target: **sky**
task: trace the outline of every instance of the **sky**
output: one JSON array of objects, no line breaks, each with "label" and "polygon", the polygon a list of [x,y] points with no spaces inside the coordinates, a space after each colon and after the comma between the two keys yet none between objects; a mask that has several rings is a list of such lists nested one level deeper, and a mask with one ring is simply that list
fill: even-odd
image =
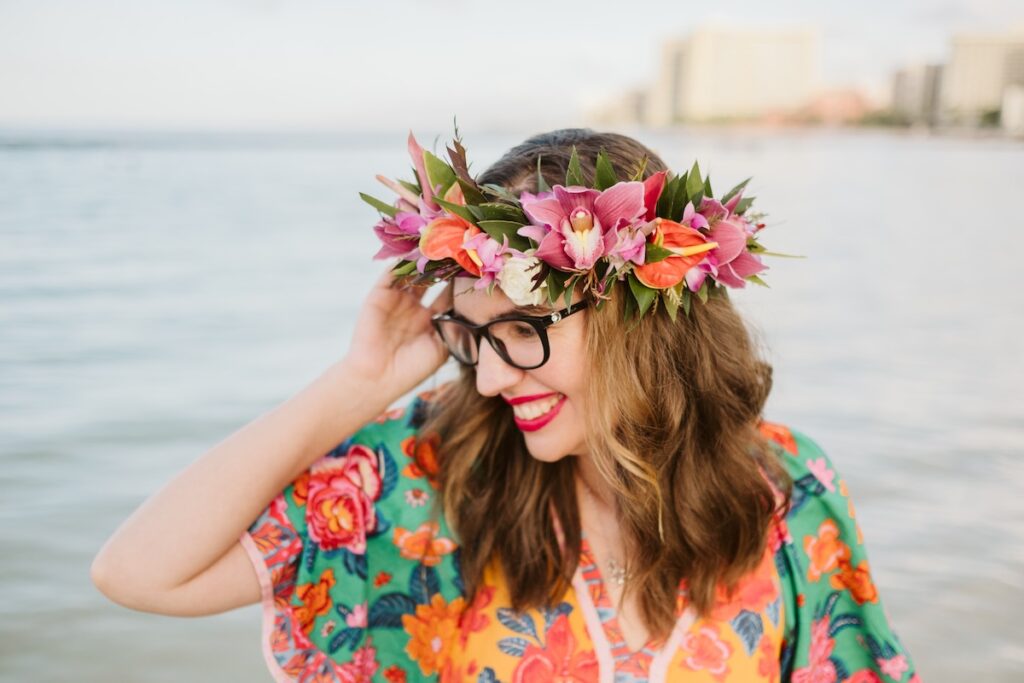
[{"label": "sky", "polygon": [[660,44],[706,24],[749,27],[816,26],[822,34],[822,75],[828,86],[859,86],[876,95],[885,91],[892,69],[906,63],[945,60],[952,32],[1000,30],[1024,23],[1022,0],[861,0],[857,3],[802,0],[724,0],[700,5],[673,0],[472,2],[467,0],[376,1],[182,0],[175,2],[95,0],[0,0],[0,126],[38,128],[212,129],[259,130],[389,130],[408,127],[411,118],[424,127],[448,128],[454,114],[475,129],[573,125],[587,108],[655,79]]}]

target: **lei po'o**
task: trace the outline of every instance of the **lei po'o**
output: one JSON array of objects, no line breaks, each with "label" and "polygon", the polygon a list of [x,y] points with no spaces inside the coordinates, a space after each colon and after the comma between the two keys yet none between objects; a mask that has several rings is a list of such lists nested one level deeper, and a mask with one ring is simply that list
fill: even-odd
[{"label": "lei po'o", "polygon": [[556,304],[562,295],[568,307],[576,287],[591,293],[600,309],[617,281],[628,287],[625,316],[627,321],[657,310],[659,300],[674,321],[680,306],[688,317],[694,296],[702,302],[728,288],[744,288],[747,282],[767,286],[758,274],[767,269],[760,256],[789,256],[766,251],[758,241],[763,215],[750,212],[754,197],[742,197],[749,178],[715,200],[709,178],[702,178],[698,163],[681,176],[662,170],[642,180],[646,156],[626,181],[620,179],[603,149],[596,156],[594,185],[586,185],[574,145],[564,183],[550,187],[541,174],[540,157],[537,161],[537,193],[523,191],[517,196],[500,185],[478,184],[470,174],[457,129],[446,161],[419,146],[411,131],[407,142],[417,181],[393,180],[378,174],[376,178],[399,196],[390,204],[361,192],[359,196],[382,214],[374,229],[383,245],[373,259],[400,258],[392,270],[400,285],[429,284],[459,276],[478,278],[473,287],[491,292],[496,283],[516,305]]}]

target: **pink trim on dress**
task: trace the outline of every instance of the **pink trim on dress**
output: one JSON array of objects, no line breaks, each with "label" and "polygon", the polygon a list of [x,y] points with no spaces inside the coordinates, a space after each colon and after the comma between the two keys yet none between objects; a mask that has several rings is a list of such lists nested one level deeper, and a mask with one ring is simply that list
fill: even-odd
[{"label": "pink trim on dress", "polygon": [[604,683],[613,683],[615,674],[615,663],[611,646],[606,637],[603,625],[583,577],[581,569],[578,568],[574,576],[572,583],[576,598],[584,617],[585,625],[593,643],[599,666],[599,682]]},{"label": "pink trim on dress", "polygon": [[657,683],[667,680],[668,668],[681,643],[683,638],[696,620],[696,613],[692,605],[688,605],[674,627],[672,632],[663,646],[652,659],[649,671],[648,683]]},{"label": "pink trim on dress", "polygon": [[275,607],[272,580],[263,556],[249,532],[245,530],[239,540],[254,568],[259,581],[261,592],[262,617],[261,638],[261,650],[269,670],[274,679],[278,683],[293,683],[295,679],[288,675],[281,667],[274,655],[270,645],[275,619]]}]

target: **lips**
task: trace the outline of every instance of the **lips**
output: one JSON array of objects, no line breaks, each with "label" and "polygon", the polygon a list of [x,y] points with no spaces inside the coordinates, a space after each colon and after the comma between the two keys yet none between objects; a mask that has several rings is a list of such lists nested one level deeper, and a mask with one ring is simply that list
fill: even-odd
[{"label": "lips", "polygon": [[511,405],[517,405],[555,396],[558,395],[558,392],[550,392],[548,393],[524,396],[513,398],[503,397],[504,400]]},{"label": "lips", "polygon": [[555,405],[546,413],[533,419],[524,419],[514,415],[513,417],[516,424],[522,431],[527,432],[535,431],[540,429],[556,418],[567,399],[566,395],[562,395]]}]

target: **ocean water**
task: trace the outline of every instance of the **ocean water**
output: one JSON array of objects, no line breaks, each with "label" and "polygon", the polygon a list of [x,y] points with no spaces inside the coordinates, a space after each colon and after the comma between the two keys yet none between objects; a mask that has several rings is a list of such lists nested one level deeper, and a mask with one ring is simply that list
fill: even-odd
[{"label": "ocean water", "polygon": [[[0,650],[0,679],[14,681],[270,681],[260,653],[260,611],[256,605],[209,618],[174,618],[134,612],[108,602],[89,582],[89,563],[104,540],[146,497],[221,439],[296,392],[344,353],[362,296],[384,262],[373,261],[375,212],[358,199],[358,190],[387,196],[372,175],[409,176],[403,132],[373,135],[0,134]],[[1016,197],[1024,170],[1024,145],[1000,141],[902,136],[870,131],[793,131],[692,130],[679,132],[637,131],[636,135],[680,171],[698,157],[720,193],[745,177],[769,218],[761,240],[770,250],[808,256],[804,259],[766,258],[769,288],[751,287],[733,294],[775,368],[775,386],[765,415],[808,433],[826,450],[849,485],[883,603],[925,681],[1024,681],[1024,289],[1021,284],[1024,225]],[[525,135],[463,133],[476,173]]]}]

